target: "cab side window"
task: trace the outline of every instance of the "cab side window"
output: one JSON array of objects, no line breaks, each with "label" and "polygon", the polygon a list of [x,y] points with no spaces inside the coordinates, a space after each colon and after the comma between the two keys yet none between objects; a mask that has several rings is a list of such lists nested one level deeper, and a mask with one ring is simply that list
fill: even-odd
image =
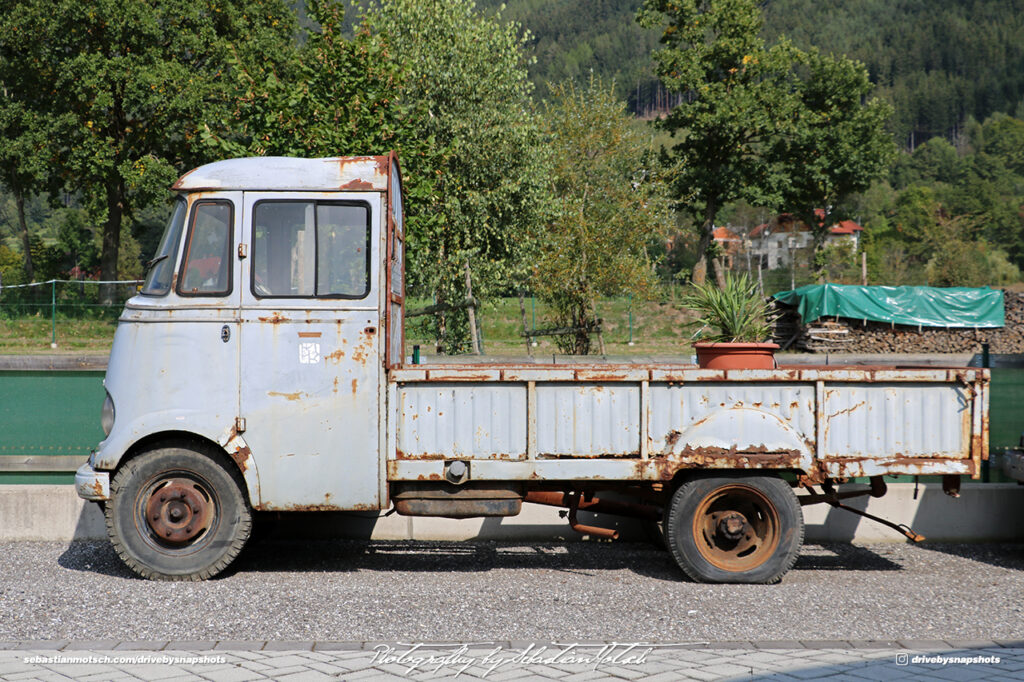
[{"label": "cab side window", "polygon": [[370,287],[370,248],[369,207],[363,203],[316,201],[260,201],[253,208],[253,232],[252,291],[256,297],[294,297],[359,299],[368,295]]},{"label": "cab side window", "polygon": [[179,294],[185,296],[221,296],[229,294],[232,289],[232,260],[230,256],[233,232],[233,205],[226,201],[199,201],[193,207],[191,223],[185,247],[185,252],[177,289]]}]

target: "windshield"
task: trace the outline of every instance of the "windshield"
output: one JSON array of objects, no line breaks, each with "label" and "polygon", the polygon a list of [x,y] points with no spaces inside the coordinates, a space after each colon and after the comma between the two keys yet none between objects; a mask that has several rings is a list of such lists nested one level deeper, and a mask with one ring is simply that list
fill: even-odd
[{"label": "windshield", "polygon": [[149,263],[149,270],[140,293],[144,295],[155,296],[162,296],[167,294],[170,289],[178,249],[186,215],[186,202],[180,198],[175,203],[174,211],[166,227],[154,258]]}]

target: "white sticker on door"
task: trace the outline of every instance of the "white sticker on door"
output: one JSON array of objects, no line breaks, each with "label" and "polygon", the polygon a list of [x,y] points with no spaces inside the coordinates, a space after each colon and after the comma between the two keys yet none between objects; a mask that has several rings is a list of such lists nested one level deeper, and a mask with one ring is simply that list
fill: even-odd
[{"label": "white sticker on door", "polygon": [[320,361],[320,344],[313,342],[304,342],[299,344],[299,360],[300,364],[318,364]]}]

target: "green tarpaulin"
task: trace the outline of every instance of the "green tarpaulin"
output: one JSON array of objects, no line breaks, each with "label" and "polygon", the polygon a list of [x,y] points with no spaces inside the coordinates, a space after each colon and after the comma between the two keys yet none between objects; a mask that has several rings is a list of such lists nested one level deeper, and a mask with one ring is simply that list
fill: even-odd
[{"label": "green tarpaulin", "polygon": [[803,322],[810,323],[822,317],[842,317],[857,320],[868,320],[915,326],[937,327],[993,328],[1005,326],[1003,291],[984,288],[902,286],[898,287],[821,284],[804,286],[796,289],[775,294],[774,298],[785,304],[796,306]]}]

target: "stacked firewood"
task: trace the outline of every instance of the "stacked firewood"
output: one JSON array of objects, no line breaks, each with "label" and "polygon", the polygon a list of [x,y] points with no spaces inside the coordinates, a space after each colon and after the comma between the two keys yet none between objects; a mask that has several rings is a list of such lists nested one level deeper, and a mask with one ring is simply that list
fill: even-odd
[{"label": "stacked firewood", "polygon": [[921,327],[839,318],[823,318],[804,325],[795,308],[776,303],[777,315],[774,325],[773,340],[786,350],[813,352],[886,353],[979,353],[983,343],[989,343],[991,353],[1024,353],[1024,294],[1005,291],[1005,327],[996,329],[978,329]]}]

